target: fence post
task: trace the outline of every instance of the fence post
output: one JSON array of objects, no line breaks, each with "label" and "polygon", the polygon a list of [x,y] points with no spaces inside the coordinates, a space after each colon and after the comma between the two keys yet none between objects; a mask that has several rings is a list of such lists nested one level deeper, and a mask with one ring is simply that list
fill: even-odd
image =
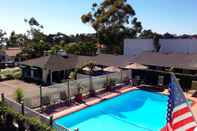
[{"label": "fence post", "polygon": [[24,102],[21,102],[21,112],[23,116],[25,114],[24,109]]},{"label": "fence post", "polygon": [[71,103],[70,88],[69,78],[67,82],[68,85],[67,86],[68,98],[68,105],[72,104]]},{"label": "fence post", "polygon": [[40,107],[42,110],[42,85],[40,85]]},{"label": "fence post", "polygon": [[91,96],[95,96],[95,91],[93,86],[93,82],[91,74],[89,76],[89,95]]},{"label": "fence post", "polygon": [[122,75],[122,69],[120,72],[121,77],[120,75],[120,79],[122,83],[123,80]]},{"label": "fence post", "polygon": [[4,104],[5,100],[4,93],[2,93],[1,96],[1,100]]},{"label": "fence post", "polygon": [[53,124],[53,116],[54,115],[50,116],[50,123],[49,123],[52,128]]}]

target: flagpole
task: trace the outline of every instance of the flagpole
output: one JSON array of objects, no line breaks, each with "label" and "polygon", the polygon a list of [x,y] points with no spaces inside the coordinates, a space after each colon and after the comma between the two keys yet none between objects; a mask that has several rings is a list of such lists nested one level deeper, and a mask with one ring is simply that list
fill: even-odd
[{"label": "flagpole", "polygon": [[[195,118],[190,105],[186,97],[186,102],[191,112],[192,116],[196,123],[197,123],[197,122],[196,118]],[[180,84],[177,80],[176,78],[175,80],[176,84],[179,86],[183,93],[183,91],[181,87]],[[171,75],[174,76],[175,79],[176,77],[175,75],[174,72],[170,72]],[[187,92],[186,95],[187,97]]]}]

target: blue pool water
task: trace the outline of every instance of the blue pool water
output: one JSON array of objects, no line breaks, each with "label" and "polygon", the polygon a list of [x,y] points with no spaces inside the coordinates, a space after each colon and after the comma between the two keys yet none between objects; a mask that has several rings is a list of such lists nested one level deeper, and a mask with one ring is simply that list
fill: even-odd
[{"label": "blue pool water", "polygon": [[107,100],[95,105],[82,110],[63,117],[59,119],[55,120],[55,123],[65,127],[73,129],[77,128],[81,131],[158,131],[164,126],[166,122],[167,104],[167,96],[162,95],[158,93],[154,93],[146,91],[140,90],[135,90],[137,91],[132,91],[124,94],[120,96]]}]

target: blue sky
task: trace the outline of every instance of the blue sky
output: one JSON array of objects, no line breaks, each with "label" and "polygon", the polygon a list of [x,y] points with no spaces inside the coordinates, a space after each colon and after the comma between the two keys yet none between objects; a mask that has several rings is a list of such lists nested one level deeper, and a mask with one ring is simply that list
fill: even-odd
[{"label": "blue sky", "polygon": [[[14,29],[17,32],[23,33],[27,30],[28,26],[24,22],[24,18],[35,17],[44,27],[44,33],[51,33],[62,32],[67,34],[84,33],[94,32],[94,30],[88,25],[83,24],[80,19],[81,15],[89,11],[91,6],[93,2],[98,2],[102,0],[0,0],[1,5],[0,10],[0,28],[10,32]],[[196,14],[197,10],[196,6],[197,4],[197,0],[127,0],[132,5],[136,12],[136,15],[142,23],[143,27],[146,29],[151,29],[156,32],[163,33],[168,32],[180,34],[186,33],[193,34],[197,33],[197,16]]]}]

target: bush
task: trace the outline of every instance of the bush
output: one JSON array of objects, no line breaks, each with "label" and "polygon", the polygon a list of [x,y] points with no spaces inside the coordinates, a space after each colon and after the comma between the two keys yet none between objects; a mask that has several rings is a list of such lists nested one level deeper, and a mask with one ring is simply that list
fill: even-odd
[{"label": "bush", "polygon": [[69,53],[79,55],[83,55],[92,56],[96,55],[97,49],[96,44],[94,43],[86,42],[88,43],[83,43],[79,42],[81,43],[77,43],[70,45],[66,46],[65,49],[67,53]]},{"label": "bush", "polygon": [[107,78],[105,82],[104,83],[104,89],[105,87],[107,91],[111,91],[113,86],[115,86],[116,82],[116,80],[111,78]]},{"label": "bush", "polygon": [[13,78],[16,79],[20,79],[22,75],[22,73],[20,72],[16,72],[13,74]]},{"label": "bush", "polygon": [[64,101],[65,100],[67,99],[67,96],[65,91],[61,91],[60,94],[60,99]]},{"label": "bush", "polygon": [[21,69],[17,67],[18,68],[7,68],[0,71],[0,76],[1,80],[10,79],[17,79],[21,78],[22,74],[22,73]]},{"label": "bush", "polygon": [[[11,131],[15,130],[24,131],[28,130],[29,131],[54,131],[51,127],[45,124],[38,119],[36,118],[23,116],[23,115],[6,106],[4,103],[0,102],[0,130],[7,130]],[[14,122],[18,124],[19,126],[17,130],[13,124]]]},{"label": "bush", "polygon": [[50,105],[51,100],[49,96],[43,96],[42,99],[42,103],[41,101],[42,105],[46,105],[46,106]]},{"label": "bush", "polygon": [[21,88],[17,88],[15,92],[15,98],[18,103],[21,103],[23,101],[24,95],[23,90]]}]

